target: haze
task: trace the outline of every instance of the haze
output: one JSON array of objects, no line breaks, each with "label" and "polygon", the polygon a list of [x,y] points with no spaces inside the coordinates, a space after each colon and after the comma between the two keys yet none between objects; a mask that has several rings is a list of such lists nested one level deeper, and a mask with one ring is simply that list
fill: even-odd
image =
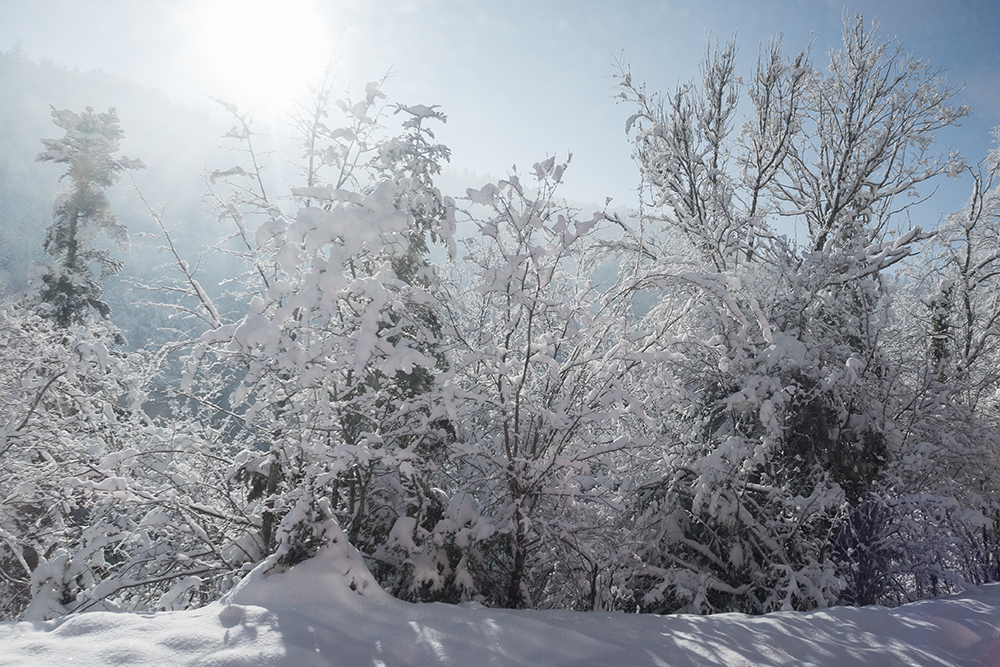
[{"label": "haze", "polygon": [[[749,70],[761,41],[781,32],[789,50],[812,42],[818,65],[829,48],[839,42],[845,12],[879,19],[882,30],[919,56],[948,71],[951,82],[964,82],[963,100],[976,110],[960,132],[941,137],[978,162],[988,147],[991,127],[1000,123],[1000,53],[994,33],[1000,24],[1000,6],[987,0],[889,2],[885,0],[808,2],[799,0],[685,2],[509,1],[488,3],[457,0],[296,0],[292,1],[178,0],[159,2],[44,0],[6,0],[0,8],[0,49],[9,49],[19,40],[30,58],[48,58],[67,66],[118,74],[169,94],[174,101],[202,105],[210,96],[255,106],[278,116],[333,59],[341,86],[358,88],[393,71],[386,90],[396,102],[438,104],[450,119],[439,138],[453,148],[453,169],[502,176],[515,164],[526,166],[546,156],[574,152],[573,166],[562,194],[583,201],[600,201],[610,195],[618,205],[632,205],[638,176],[622,129],[627,112],[613,100],[614,58],[620,55],[651,88],[663,89],[694,77],[708,38],[725,40],[737,32],[744,72]],[[956,191],[954,198],[933,208],[938,214],[960,206],[966,195]]]}]

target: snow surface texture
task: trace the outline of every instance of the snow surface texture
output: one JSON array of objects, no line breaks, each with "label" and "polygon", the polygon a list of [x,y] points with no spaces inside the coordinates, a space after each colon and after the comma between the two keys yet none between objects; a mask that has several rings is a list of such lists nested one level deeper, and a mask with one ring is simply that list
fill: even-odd
[{"label": "snow surface texture", "polygon": [[358,554],[338,530],[333,544],[315,557],[282,573],[272,557],[260,565],[218,603],[193,611],[146,614],[87,613],[48,622],[0,623],[0,666],[105,666],[109,665],[251,667],[390,667],[399,665],[636,667],[844,665],[1000,667],[1000,584],[987,586],[971,595],[921,602],[894,609],[878,607],[828,609],[807,613],[785,612],[753,617],[740,614],[663,616],[551,611],[516,611],[489,609],[478,605],[408,604],[394,599],[377,587]]}]

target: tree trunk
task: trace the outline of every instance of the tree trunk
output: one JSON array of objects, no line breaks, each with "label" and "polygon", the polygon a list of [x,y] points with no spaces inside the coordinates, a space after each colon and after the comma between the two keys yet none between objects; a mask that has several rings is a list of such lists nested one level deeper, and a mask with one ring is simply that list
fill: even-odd
[{"label": "tree trunk", "polygon": [[513,559],[510,580],[507,593],[507,608],[520,609],[527,607],[527,597],[523,589],[524,574],[527,552],[526,543],[526,536],[524,532],[523,519],[522,513],[518,509],[515,513],[516,527],[512,543]]}]

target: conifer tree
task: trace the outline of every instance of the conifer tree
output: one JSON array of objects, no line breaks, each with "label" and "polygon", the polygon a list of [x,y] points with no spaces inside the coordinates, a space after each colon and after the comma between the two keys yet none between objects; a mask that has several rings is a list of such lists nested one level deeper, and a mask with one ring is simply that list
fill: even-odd
[{"label": "conifer tree", "polygon": [[[40,312],[64,328],[83,321],[90,306],[106,319],[110,316],[110,306],[102,300],[102,282],[120,271],[124,264],[107,250],[94,245],[95,240],[102,232],[122,251],[128,250],[129,240],[126,226],[119,222],[105,195],[105,189],[117,182],[124,170],[144,168],[143,162],[116,155],[123,133],[114,107],[105,113],[97,113],[89,106],[82,114],[52,108],[53,123],[66,131],[62,139],[42,139],[45,150],[35,159],[69,165],[62,178],[69,177],[70,185],[57,199],[54,206],[54,220],[46,230],[44,249],[52,258],[48,263],[36,268],[32,283],[33,297],[41,307]],[[94,275],[95,264],[99,274]]]}]

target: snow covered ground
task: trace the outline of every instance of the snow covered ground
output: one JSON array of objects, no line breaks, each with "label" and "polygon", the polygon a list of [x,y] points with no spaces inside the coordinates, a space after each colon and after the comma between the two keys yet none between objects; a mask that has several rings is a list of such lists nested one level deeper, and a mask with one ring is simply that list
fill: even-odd
[{"label": "snow covered ground", "polygon": [[23,667],[132,665],[180,667],[187,666],[389,667],[403,665],[614,667],[619,666],[679,667],[708,665],[743,666],[864,665],[868,667],[900,665],[982,667],[1000,666],[1000,585],[987,586],[968,596],[920,602],[899,608],[840,608],[804,613],[776,613],[757,618],[733,613],[708,617],[496,610],[474,605],[412,604],[396,601],[378,588],[354,551],[341,538],[333,547],[285,572],[265,572],[268,562],[257,568],[220,602],[192,611],[149,614],[89,613],[47,622],[0,623],[0,664]]}]

